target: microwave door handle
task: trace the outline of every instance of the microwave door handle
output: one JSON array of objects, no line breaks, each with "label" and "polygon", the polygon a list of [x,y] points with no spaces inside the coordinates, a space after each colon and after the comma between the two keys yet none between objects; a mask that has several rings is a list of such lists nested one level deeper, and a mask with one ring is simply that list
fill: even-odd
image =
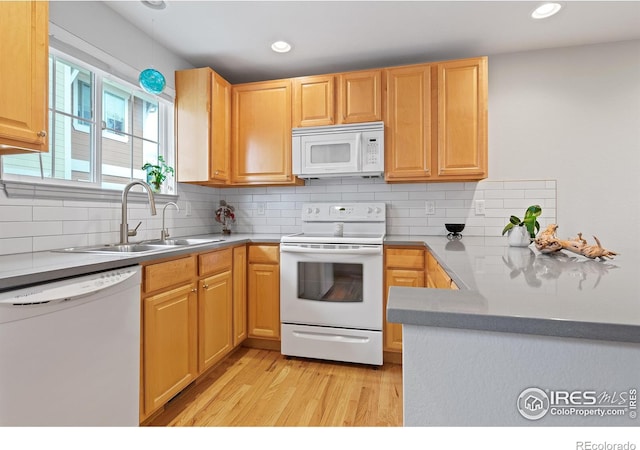
[{"label": "microwave door handle", "polygon": [[362,156],[361,152],[362,146],[362,141],[363,137],[361,132],[360,132],[356,134],[356,151],[357,165],[357,169],[358,171],[362,170]]}]

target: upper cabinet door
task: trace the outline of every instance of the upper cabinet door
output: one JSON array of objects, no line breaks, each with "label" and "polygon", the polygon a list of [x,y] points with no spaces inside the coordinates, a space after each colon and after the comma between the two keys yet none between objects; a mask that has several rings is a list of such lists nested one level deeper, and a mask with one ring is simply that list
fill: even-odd
[{"label": "upper cabinet door", "polygon": [[438,63],[438,179],[481,179],[487,177],[487,57],[467,59]]},{"label": "upper cabinet door", "polygon": [[432,174],[432,134],[431,130],[432,112],[432,104],[431,97],[432,91],[431,74],[432,66],[427,64],[396,68],[385,70],[386,94],[385,121],[386,126],[385,135],[385,178],[389,181],[414,181],[428,179]]},{"label": "upper cabinet door", "polygon": [[338,119],[338,123],[356,123],[378,121],[382,121],[382,88],[381,84],[382,76],[382,70],[369,70],[363,71],[343,73],[339,74]]},{"label": "upper cabinet door", "polygon": [[291,80],[285,79],[273,81],[236,85],[232,86],[232,184],[298,184],[297,178],[292,176],[291,143]]},{"label": "upper cabinet door", "polygon": [[302,77],[293,79],[293,127],[320,126],[331,125],[335,124],[335,75],[321,75],[317,76]]},{"label": "upper cabinet door", "polygon": [[211,126],[210,130],[211,134],[210,139],[211,144],[210,159],[210,178],[217,181],[226,182],[230,180],[230,160],[231,138],[231,84],[215,72],[213,72],[211,81],[212,85],[211,90],[212,94],[211,105]]},{"label": "upper cabinet door", "polygon": [[20,153],[26,151],[48,151],[48,3],[44,1],[0,1],[0,78],[0,154]]},{"label": "upper cabinet door", "polygon": [[178,182],[187,182],[223,184],[229,180],[231,93],[231,85],[210,68],[200,68],[175,72],[176,89],[175,109],[176,113],[177,171]]}]

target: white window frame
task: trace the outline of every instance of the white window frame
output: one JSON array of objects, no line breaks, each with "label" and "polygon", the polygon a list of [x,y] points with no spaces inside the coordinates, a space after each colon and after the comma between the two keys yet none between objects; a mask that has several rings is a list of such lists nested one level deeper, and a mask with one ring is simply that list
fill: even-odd
[{"label": "white window frame", "polygon": [[[96,181],[88,182],[38,177],[26,175],[5,174],[2,165],[2,157],[0,157],[0,185],[3,183],[7,197],[57,199],[76,199],[106,201],[120,201],[123,186],[118,186],[111,189],[102,186],[102,160],[100,139],[105,131],[105,137],[128,141],[129,135],[122,136],[96,127],[92,144],[93,156],[97,161],[94,165],[92,178]],[[153,96],[158,99],[159,115],[158,146],[168,165],[175,167],[175,156],[173,122],[173,98],[169,96]],[[127,80],[109,73],[70,54],[50,47],[50,53],[68,62],[95,73],[97,81],[92,85],[93,110],[102,112],[102,81],[107,80],[139,90],[137,85]],[[156,198],[163,201],[177,201],[177,182],[173,176],[168,187],[168,193],[155,194]],[[141,179],[145,182],[144,171],[134,169],[134,173],[142,174]],[[84,127],[75,118],[72,127]],[[123,66],[125,70],[118,71],[125,74],[129,69]]]}]

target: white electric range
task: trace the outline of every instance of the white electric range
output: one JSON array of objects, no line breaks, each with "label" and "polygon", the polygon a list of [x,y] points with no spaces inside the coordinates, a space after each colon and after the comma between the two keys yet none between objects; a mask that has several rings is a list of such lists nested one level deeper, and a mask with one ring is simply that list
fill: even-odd
[{"label": "white electric range", "polygon": [[383,244],[386,228],[386,208],[384,203],[306,203],[302,210],[303,232],[282,237],[280,246],[281,256],[281,346],[283,355],[342,361],[376,365],[382,365],[383,281]]}]

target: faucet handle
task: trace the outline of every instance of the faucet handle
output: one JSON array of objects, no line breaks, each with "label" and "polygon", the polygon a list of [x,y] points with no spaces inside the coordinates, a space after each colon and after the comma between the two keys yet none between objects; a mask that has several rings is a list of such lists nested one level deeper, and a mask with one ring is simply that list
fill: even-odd
[{"label": "faucet handle", "polygon": [[133,230],[128,230],[128,236],[136,236],[137,234],[137,230],[140,226],[142,222],[140,221],[137,225]]}]

